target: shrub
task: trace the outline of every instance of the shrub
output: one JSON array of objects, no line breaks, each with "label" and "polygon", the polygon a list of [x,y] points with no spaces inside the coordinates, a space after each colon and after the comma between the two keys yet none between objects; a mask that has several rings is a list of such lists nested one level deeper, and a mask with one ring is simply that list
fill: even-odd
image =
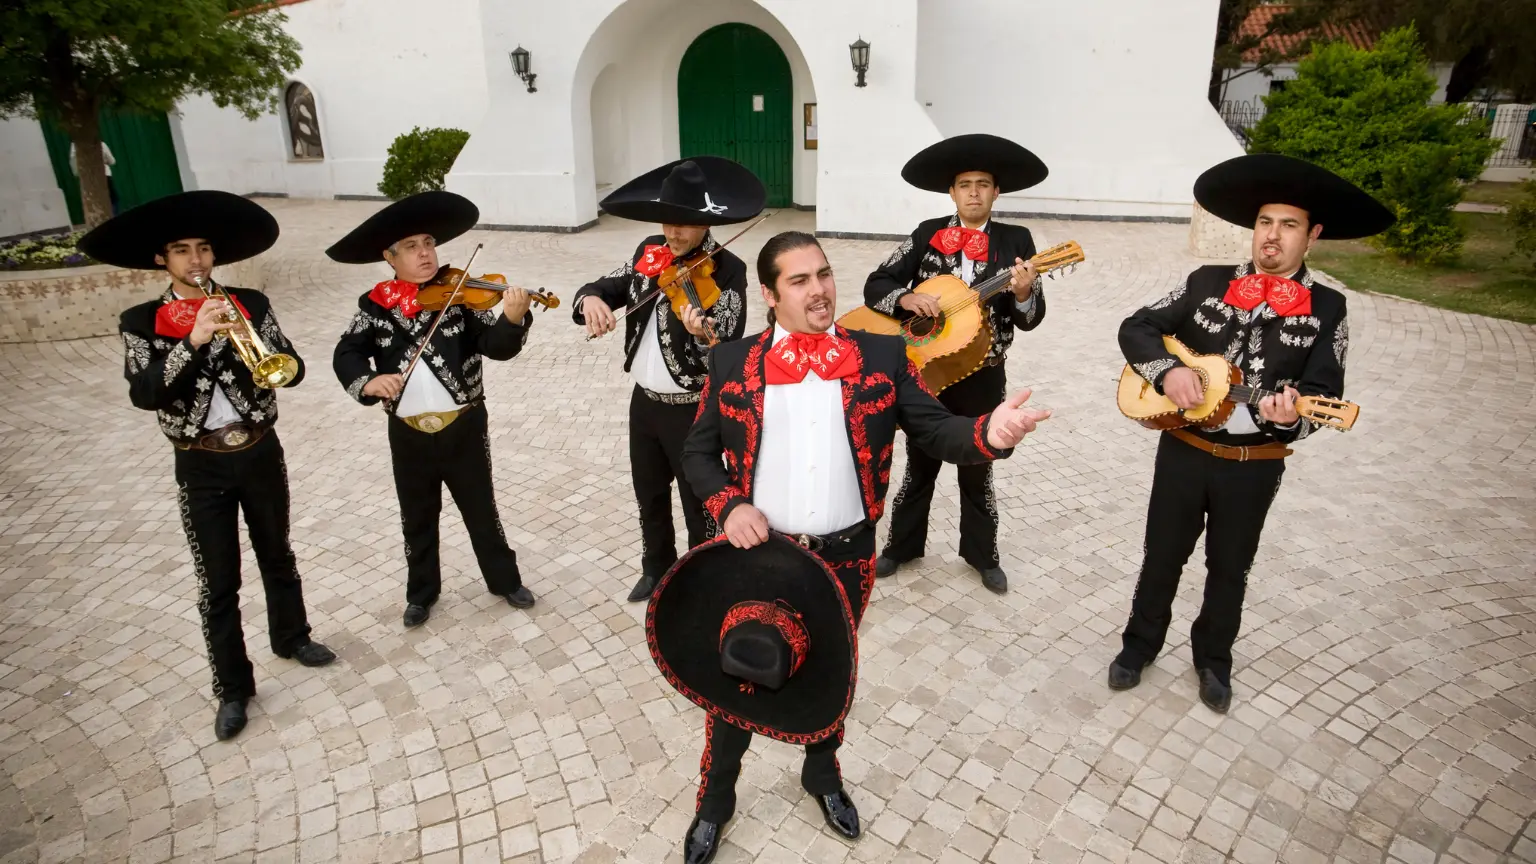
[{"label": "shrub", "polygon": [[410,132],[398,136],[390,146],[381,181],[378,186],[379,192],[394,201],[425,191],[442,189],[445,177],[469,137],[468,133],[460,129],[414,127]]},{"label": "shrub", "polygon": [[79,232],[58,234],[36,235],[26,238],[0,241],[0,270],[31,270],[92,265],[97,263],[76,249],[76,244],[83,234]]},{"label": "shrub", "polygon": [[1316,163],[1359,185],[1396,213],[1398,223],[1371,242],[1402,257],[1434,261],[1457,256],[1466,235],[1452,214],[1463,193],[1463,183],[1478,179],[1488,158],[1500,146],[1489,138],[1488,120],[1470,115],[1463,106],[1428,104],[1437,84],[1428,69],[1416,32],[1410,26],[1385,33],[1371,51],[1360,50],[1342,42],[1321,45],[1299,63],[1297,79],[1265,99],[1268,112],[1254,130],[1251,152],[1274,152]]},{"label": "shrub", "polygon": [[1511,228],[1515,236],[1515,247],[1518,252],[1530,258],[1533,268],[1536,268],[1536,178],[1525,180],[1521,185],[1521,197],[1509,207],[1508,216]]}]

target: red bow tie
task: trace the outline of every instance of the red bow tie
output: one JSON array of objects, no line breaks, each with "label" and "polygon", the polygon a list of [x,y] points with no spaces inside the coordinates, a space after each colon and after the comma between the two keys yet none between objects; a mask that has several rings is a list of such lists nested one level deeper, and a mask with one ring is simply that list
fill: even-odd
[{"label": "red bow tie", "polygon": [[953,254],[957,251],[963,251],[964,256],[973,261],[979,261],[986,258],[989,247],[989,237],[984,231],[957,226],[942,229],[935,234],[930,242],[932,246],[946,255]]},{"label": "red bow tie", "polygon": [[[179,299],[162,305],[156,312],[155,330],[157,334],[179,340],[188,336],[194,327],[197,315],[202,306],[206,301],[205,297],[194,299]],[[250,319],[249,313],[236,297],[231,294],[231,298],[244,317]]]},{"label": "red bow tie", "polygon": [[1254,273],[1232,281],[1223,300],[1227,304],[1250,312],[1262,302],[1266,303],[1280,316],[1311,314],[1310,291],[1304,286],[1292,280],[1267,274]]},{"label": "red bow tie", "polygon": [[641,257],[634,265],[634,270],[647,277],[655,277],[672,264],[675,256],[668,245],[649,245],[645,249]]},{"label": "red bow tie", "polygon": [[417,299],[419,286],[412,282],[401,280],[388,280],[379,283],[370,291],[369,298],[379,305],[387,309],[398,307],[405,317],[412,318],[423,308]]},{"label": "red bow tie", "polygon": [[770,385],[801,383],[808,372],[813,371],[823,380],[840,379],[859,372],[858,357],[852,345],[832,335],[824,333],[816,334],[793,333],[772,347],[768,355],[766,369],[766,383]]}]

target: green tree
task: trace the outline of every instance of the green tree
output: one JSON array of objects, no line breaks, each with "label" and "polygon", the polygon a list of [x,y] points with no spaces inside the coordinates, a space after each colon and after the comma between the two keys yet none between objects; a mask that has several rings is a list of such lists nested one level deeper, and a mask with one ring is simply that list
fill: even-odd
[{"label": "green tree", "polygon": [[390,145],[378,190],[393,201],[426,191],[443,189],[446,177],[458,155],[469,139],[469,132],[452,128],[413,128],[410,132],[399,135]]},{"label": "green tree", "polygon": [[1437,85],[1429,72],[1415,31],[1410,26],[1384,34],[1371,51],[1361,51],[1341,42],[1320,46],[1299,64],[1298,77],[1283,90],[1266,98],[1268,113],[1254,129],[1251,152],[1275,152],[1324,166],[1368,191],[1397,213],[1398,223],[1374,241],[1404,257],[1438,260],[1456,256],[1465,234],[1453,217],[1454,206],[1461,200],[1464,183],[1477,179],[1499,143],[1488,138],[1488,121],[1470,115],[1460,106],[1427,104]]},{"label": "green tree", "polygon": [[[1343,0],[1297,0],[1266,19],[1263,27],[1256,30],[1245,30],[1243,26],[1256,8],[1270,4],[1265,0],[1220,0],[1215,48],[1208,94],[1208,99],[1213,107],[1220,109],[1230,82],[1250,74],[1267,74],[1274,65],[1294,60],[1307,52],[1307,42],[1299,41],[1287,51],[1273,48],[1271,37],[1298,34],[1317,27],[1331,16],[1353,14],[1353,10],[1342,10],[1336,7]],[[1251,53],[1255,55],[1245,62],[1245,56]],[[1249,68],[1242,68],[1248,61],[1253,63]]]},{"label": "green tree", "polygon": [[110,217],[110,202],[100,143],[99,112],[103,109],[135,109],[154,112],[170,111],[185,95],[208,94],[219,107],[232,107],[251,120],[276,107],[281,84],[300,65],[299,44],[280,28],[286,17],[254,0],[27,0],[0,4],[0,116],[56,117],[75,146],[86,225],[91,228]]}]

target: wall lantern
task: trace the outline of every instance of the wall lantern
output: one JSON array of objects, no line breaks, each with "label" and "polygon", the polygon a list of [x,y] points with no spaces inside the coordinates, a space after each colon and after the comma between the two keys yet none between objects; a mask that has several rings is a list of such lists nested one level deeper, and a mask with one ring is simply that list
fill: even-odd
[{"label": "wall lantern", "polygon": [[856,87],[866,87],[865,76],[869,66],[869,44],[860,38],[849,46],[851,59],[853,68],[857,75]]},{"label": "wall lantern", "polygon": [[519,45],[516,49],[509,53],[515,72],[527,85],[527,92],[532,93],[537,92],[534,83],[537,76],[529,71],[531,64],[531,53]]}]

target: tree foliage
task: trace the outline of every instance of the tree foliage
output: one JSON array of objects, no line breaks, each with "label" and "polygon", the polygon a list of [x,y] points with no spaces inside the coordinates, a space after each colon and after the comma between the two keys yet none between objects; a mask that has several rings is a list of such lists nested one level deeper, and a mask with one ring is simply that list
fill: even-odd
[{"label": "tree foliage", "polygon": [[1372,51],[1361,51],[1341,42],[1321,46],[1299,64],[1297,80],[1265,99],[1269,111],[1254,130],[1251,151],[1289,155],[1326,167],[1374,195],[1396,213],[1399,222],[1374,242],[1405,257],[1439,260],[1456,256],[1465,237],[1452,215],[1467,182],[1477,179],[1499,142],[1489,140],[1487,120],[1470,116],[1461,106],[1427,104],[1437,84],[1428,70],[1417,35],[1411,27],[1385,33]]},{"label": "tree foliage", "polygon": [[413,127],[411,131],[398,136],[391,144],[378,188],[381,193],[393,200],[398,200],[420,192],[443,189],[446,176],[470,136],[466,131],[450,128],[428,128]]},{"label": "tree foliage", "polygon": [[1521,197],[1510,206],[1508,214],[1511,228],[1515,236],[1515,249],[1521,254],[1529,258],[1533,266],[1536,267],[1536,179],[1527,179],[1521,185]]},{"label": "tree foliage", "polygon": [[0,115],[47,116],[56,118],[75,144],[87,225],[94,226],[110,215],[105,170],[100,153],[99,112],[103,109],[133,109],[164,113],[189,94],[206,94],[220,107],[233,108],[251,120],[276,107],[283,82],[300,65],[299,44],[280,27],[286,19],[280,12],[260,7],[256,0],[27,0],[0,4]]}]

